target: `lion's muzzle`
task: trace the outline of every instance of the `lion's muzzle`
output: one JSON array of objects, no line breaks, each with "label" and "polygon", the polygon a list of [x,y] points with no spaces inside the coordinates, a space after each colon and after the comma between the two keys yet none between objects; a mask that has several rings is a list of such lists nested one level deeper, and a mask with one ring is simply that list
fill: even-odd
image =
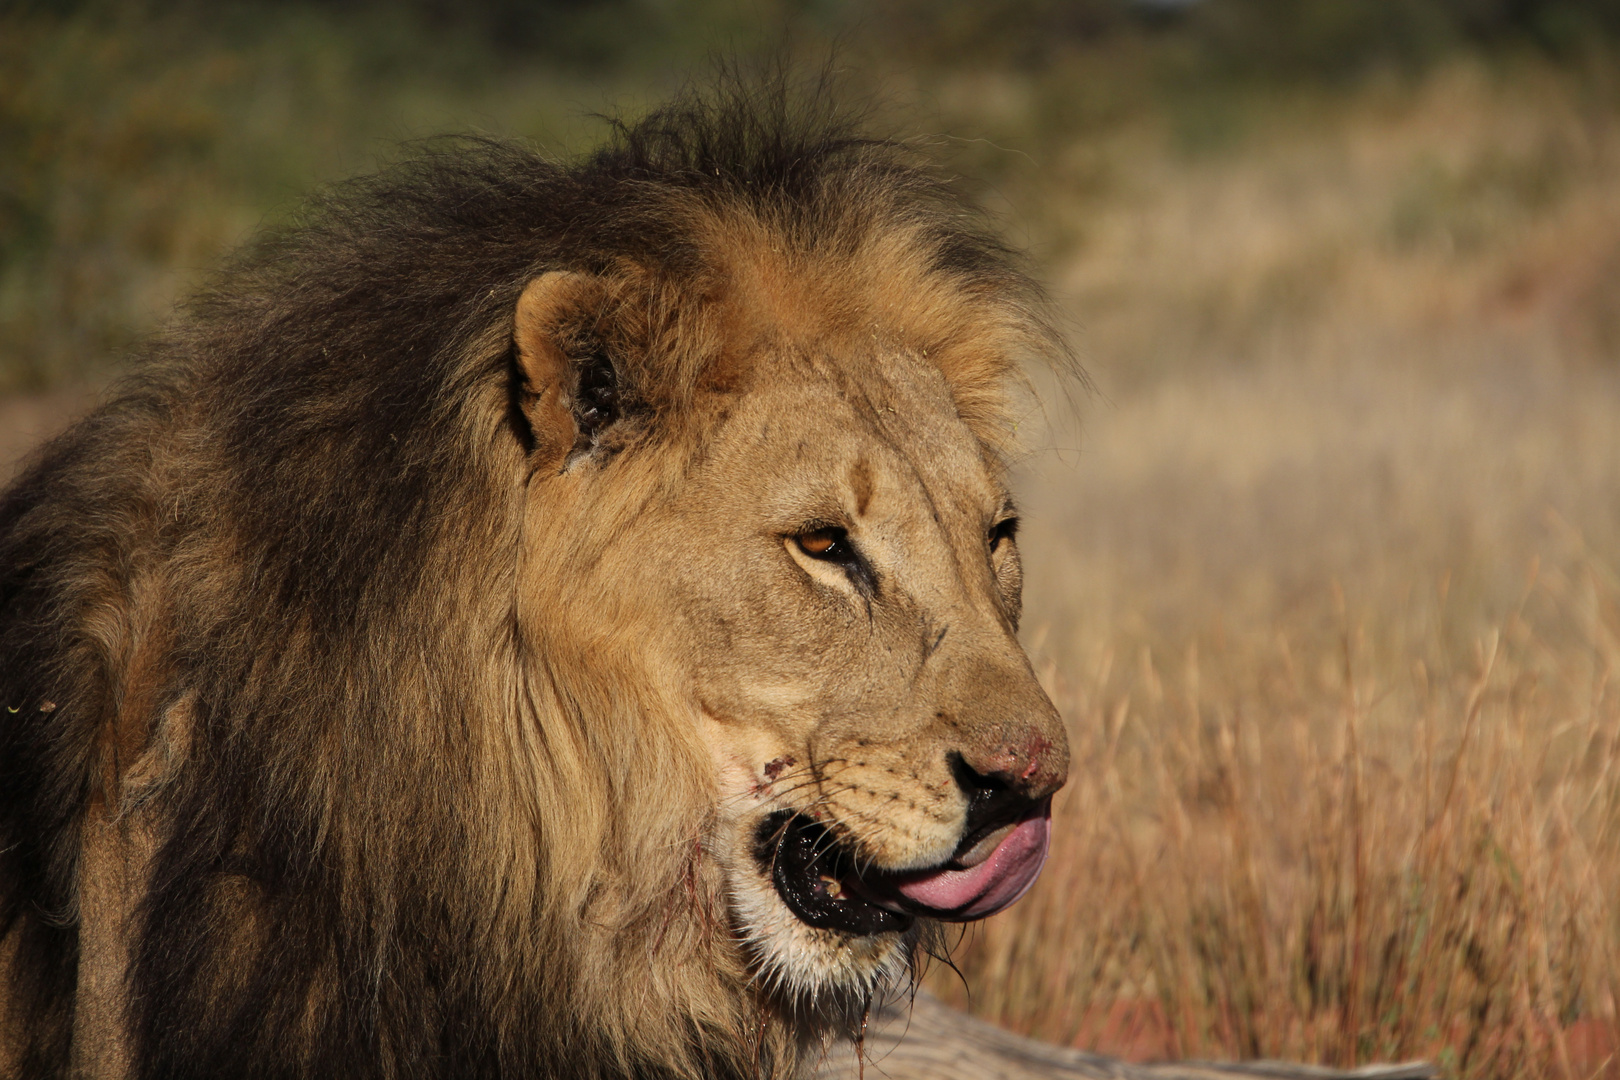
[{"label": "lion's muzzle", "polygon": [[756,856],[768,869],[777,893],[798,918],[812,926],[862,935],[905,930],[916,916],[956,922],[973,921],[999,912],[1019,899],[1033,885],[1046,859],[1049,847],[1050,793],[1032,799],[1023,792],[1029,787],[978,773],[955,756],[951,768],[969,801],[960,842],[949,858],[936,866],[898,872],[874,869],[836,829],[804,815],[783,811],[765,819],[756,839]]}]

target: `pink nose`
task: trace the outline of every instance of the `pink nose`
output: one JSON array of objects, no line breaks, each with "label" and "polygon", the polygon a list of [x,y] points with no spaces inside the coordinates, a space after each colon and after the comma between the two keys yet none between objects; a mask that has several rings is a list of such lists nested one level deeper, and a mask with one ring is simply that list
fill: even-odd
[{"label": "pink nose", "polygon": [[1040,730],[1031,729],[1010,740],[997,743],[982,751],[964,750],[961,755],[963,763],[976,774],[1000,784],[1031,801],[1047,798],[1064,784],[1067,776],[1068,758],[1066,742],[1056,743]]}]

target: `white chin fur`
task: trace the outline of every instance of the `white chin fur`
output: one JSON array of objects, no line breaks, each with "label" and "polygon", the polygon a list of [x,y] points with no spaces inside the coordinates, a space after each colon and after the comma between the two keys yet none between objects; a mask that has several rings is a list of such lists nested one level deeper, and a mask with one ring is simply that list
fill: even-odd
[{"label": "white chin fur", "polygon": [[843,1005],[862,1007],[874,994],[902,984],[909,971],[911,956],[921,930],[915,925],[907,931],[858,936],[809,926],[792,914],[751,854],[751,835],[759,820],[751,814],[729,824],[717,839],[715,855],[725,868],[733,916],[761,987],[793,1005],[818,1011]]}]

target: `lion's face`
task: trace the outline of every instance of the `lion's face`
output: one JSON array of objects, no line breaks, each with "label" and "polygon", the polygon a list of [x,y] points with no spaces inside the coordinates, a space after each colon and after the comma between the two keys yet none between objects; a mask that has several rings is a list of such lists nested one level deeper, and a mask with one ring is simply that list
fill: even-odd
[{"label": "lion's face", "polygon": [[[535,505],[596,523],[593,531],[530,561],[526,587],[545,600],[533,606],[546,637],[573,639],[602,670],[636,668],[624,684],[662,688],[646,712],[674,715],[712,767],[711,807],[700,846],[722,881],[730,918],[756,977],[800,1001],[839,991],[859,994],[906,968],[928,919],[966,921],[1012,904],[1033,881],[1045,857],[1050,797],[1067,776],[1065,729],[1015,638],[1022,589],[1014,510],[994,463],[958,412],[945,375],[917,351],[876,345],[822,351],[778,340],[748,359],[747,377],[701,395],[693,407],[703,418],[683,449],[678,472],[638,456],[633,439],[559,452]],[[587,400],[591,376],[576,374],[557,399]],[[535,378],[531,415],[543,416],[546,397]]]},{"label": "lion's face", "polygon": [[979,918],[1011,903],[1032,882],[1044,857],[1048,799],[1066,778],[1067,750],[1063,727],[1014,637],[1022,586],[1011,501],[956,412],[943,377],[920,356],[864,357],[859,381],[833,358],[784,357],[744,395],[716,431],[669,526],[674,534],[712,539],[659,566],[668,581],[699,722],[716,764],[721,799],[715,855],[723,864],[747,944],[763,967],[797,990],[862,985],[905,959],[916,917]]}]

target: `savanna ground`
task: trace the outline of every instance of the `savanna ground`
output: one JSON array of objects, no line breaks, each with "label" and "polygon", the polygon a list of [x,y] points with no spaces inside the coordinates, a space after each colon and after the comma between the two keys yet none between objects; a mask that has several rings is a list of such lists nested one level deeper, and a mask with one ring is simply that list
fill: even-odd
[{"label": "savanna ground", "polygon": [[1047,873],[1017,908],[969,932],[928,984],[984,1016],[1046,1039],[1140,1057],[1274,1057],[1342,1064],[1425,1056],[1455,1077],[1620,1077],[1620,835],[1620,126],[1620,81],[1610,4],[1499,4],[1536,15],[1488,23],[1485,3],[1207,0],[1178,12],[1113,3],[889,4],[857,17],[841,6],[618,3],[548,7],[490,0],[470,23],[425,0],[413,7],[262,5],[160,16],[128,4],[0,9],[0,439],[0,469],[116,372],[115,360],[226,250],[318,182],[371,167],[399,138],[474,127],[580,149],[601,135],[589,110],[656,99],[713,45],[749,50],[793,18],[800,45],[840,36],[846,83],[886,94],[883,123],[951,135],[930,141],[1041,263],[1094,387],[1042,386],[1020,475],[1029,584],[1025,638],[1074,733],[1076,759]]}]

